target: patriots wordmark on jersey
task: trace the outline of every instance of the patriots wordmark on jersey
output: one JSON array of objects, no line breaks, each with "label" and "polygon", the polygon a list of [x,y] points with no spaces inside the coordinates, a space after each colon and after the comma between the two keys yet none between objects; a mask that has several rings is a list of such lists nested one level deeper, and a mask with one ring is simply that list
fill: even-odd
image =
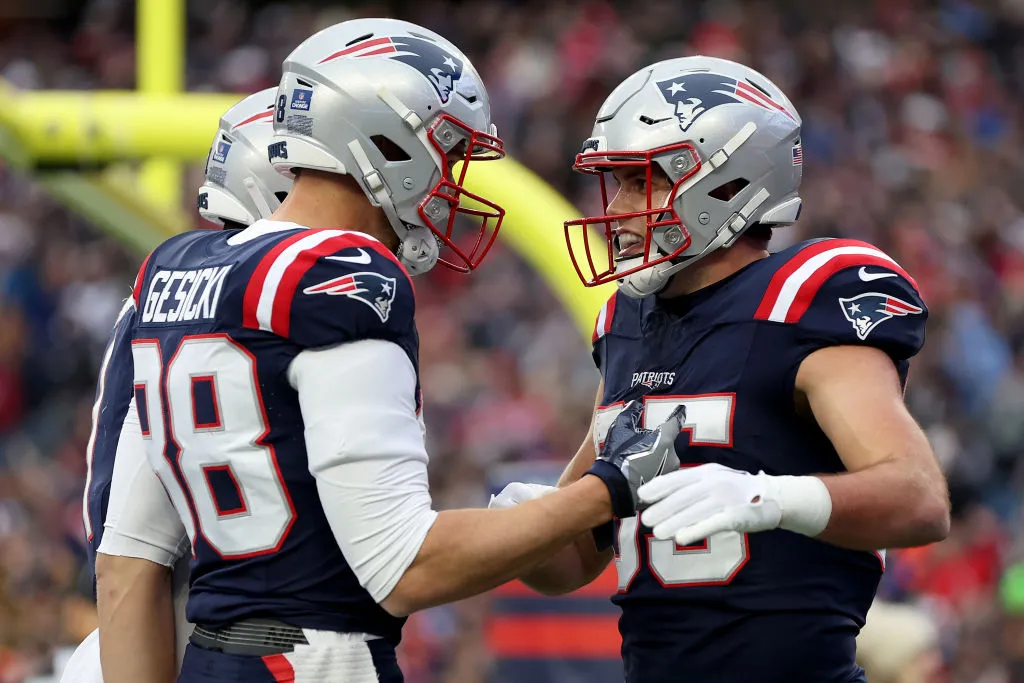
[{"label": "patriots wordmark on jersey", "polygon": [[[841,472],[844,466],[825,434],[796,410],[793,395],[796,372],[803,359],[822,347],[847,344],[872,345],[888,353],[905,382],[909,359],[922,347],[927,312],[913,279],[894,261],[874,246],[853,240],[824,240],[802,243],[767,257],[708,287],[678,299],[612,297],[599,314],[593,335],[594,357],[604,379],[604,395],[595,415],[595,435],[603,435],[626,402],[643,399],[647,427],[659,424],[679,405],[685,406],[686,421],[675,446],[683,466],[712,462],[753,473],[801,475]],[[751,681],[751,671],[761,683],[851,683],[863,675],[855,663],[855,638],[871,603],[884,566],[884,554],[843,549],[784,529],[755,534],[720,533],[687,548],[656,537],[634,517],[618,520],[613,533],[619,592],[613,599],[622,609],[623,652],[627,683],[676,680]]]}]

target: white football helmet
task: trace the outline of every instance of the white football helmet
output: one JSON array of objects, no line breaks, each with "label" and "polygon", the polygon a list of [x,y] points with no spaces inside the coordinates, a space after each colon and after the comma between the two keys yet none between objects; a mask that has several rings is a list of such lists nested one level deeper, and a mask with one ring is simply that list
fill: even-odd
[{"label": "white football helmet", "polygon": [[[801,120],[789,99],[767,78],[751,68],[723,59],[698,56],[661,61],[632,74],[609,95],[598,113],[591,137],[584,142],[573,169],[600,177],[604,215],[565,222],[571,258],[582,281],[589,287],[617,279],[622,292],[638,298],[663,290],[671,276],[716,249],[730,246],[751,225],[784,226],[796,221],[802,204],[798,192],[802,174]],[[647,205],[645,210],[610,215],[607,173],[624,166],[647,168]],[[618,222],[644,216],[647,228],[642,253],[618,257]],[[673,185],[664,203],[652,200],[651,173],[655,164],[666,174]],[[588,226],[596,226],[606,239],[595,245],[586,238]],[[607,258],[608,268],[599,272],[594,257]],[[581,231],[583,239],[571,239]]]},{"label": "white football helmet", "polygon": [[[268,150],[271,161],[280,172],[290,175],[297,168],[352,175],[373,204],[382,208],[400,241],[397,256],[413,275],[425,273],[437,262],[464,273],[478,266],[492,244],[505,212],[499,206],[466,190],[463,184],[470,161],[503,158],[503,146],[491,121],[489,99],[477,70],[453,44],[431,31],[411,23],[389,19],[358,19],[331,26],[308,38],[285,59],[274,116],[275,137]],[[453,177],[447,158],[455,152],[462,162],[458,177]],[[477,223],[474,229],[466,229],[455,220],[460,215]]]},{"label": "white football helmet", "polygon": [[222,117],[208,156],[204,184],[200,187],[197,199],[198,210],[204,219],[223,226],[228,221],[247,226],[260,219],[269,217],[292,188],[292,180],[277,173],[269,162],[266,149],[273,133],[272,121],[274,104],[276,100],[276,88],[269,88],[249,96],[231,108]]}]

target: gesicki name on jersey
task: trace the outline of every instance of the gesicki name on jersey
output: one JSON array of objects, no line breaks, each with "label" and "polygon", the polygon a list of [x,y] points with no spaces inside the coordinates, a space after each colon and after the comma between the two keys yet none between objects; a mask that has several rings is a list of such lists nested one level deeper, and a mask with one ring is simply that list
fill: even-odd
[{"label": "gesicki name on jersey", "polygon": [[142,315],[142,323],[164,323],[185,322],[214,318],[225,280],[232,265],[225,265],[192,270],[160,270],[151,279]]}]

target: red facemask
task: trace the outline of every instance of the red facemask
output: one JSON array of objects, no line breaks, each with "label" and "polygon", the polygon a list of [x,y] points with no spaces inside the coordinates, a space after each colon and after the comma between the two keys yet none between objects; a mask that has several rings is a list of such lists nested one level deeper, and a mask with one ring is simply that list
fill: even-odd
[{"label": "red facemask", "polygon": [[[580,153],[576,158],[574,170],[599,177],[604,215],[566,221],[564,227],[567,245],[576,272],[585,286],[595,286],[619,279],[644,269],[680,256],[691,244],[690,234],[673,208],[680,186],[702,168],[699,156],[691,143],[680,143],[644,151],[611,151]],[[609,212],[608,176],[617,168],[640,167],[646,169],[646,210],[614,214]],[[673,153],[687,153],[693,158],[688,172],[674,183],[663,206],[654,206],[652,190],[653,158]],[[644,216],[646,224],[641,264],[617,273],[615,245],[621,221]],[[681,239],[672,252],[661,256],[652,243],[653,229],[678,226]],[[594,226],[604,239],[602,245],[591,235],[590,226]],[[594,259],[598,254],[607,267],[599,271]],[[573,240],[573,234],[579,234],[581,239]],[[632,259],[640,255],[627,257]]]},{"label": "red facemask", "polygon": [[[443,114],[436,119],[427,132],[428,138],[442,159],[446,159],[455,137],[464,140],[466,150],[457,179],[453,177],[449,166],[445,166],[444,176],[424,198],[418,206],[418,214],[424,223],[450,251],[437,262],[455,271],[467,273],[478,267],[494,242],[505,214],[504,208],[463,187],[470,162],[498,160],[506,156],[501,138],[473,129],[447,114]],[[465,219],[456,227],[456,219],[461,215]]]}]

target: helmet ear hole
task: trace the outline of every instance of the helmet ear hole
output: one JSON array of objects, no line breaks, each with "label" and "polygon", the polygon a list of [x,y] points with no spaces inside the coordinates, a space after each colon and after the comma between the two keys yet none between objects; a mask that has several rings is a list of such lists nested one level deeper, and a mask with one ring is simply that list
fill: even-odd
[{"label": "helmet ear hole", "polygon": [[381,153],[385,159],[390,162],[407,161],[412,157],[401,147],[396,143],[384,135],[374,135],[369,138]]},{"label": "helmet ear hole", "polygon": [[738,178],[720,185],[709,192],[709,196],[720,201],[727,202],[749,185],[749,180],[742,178]]}]

